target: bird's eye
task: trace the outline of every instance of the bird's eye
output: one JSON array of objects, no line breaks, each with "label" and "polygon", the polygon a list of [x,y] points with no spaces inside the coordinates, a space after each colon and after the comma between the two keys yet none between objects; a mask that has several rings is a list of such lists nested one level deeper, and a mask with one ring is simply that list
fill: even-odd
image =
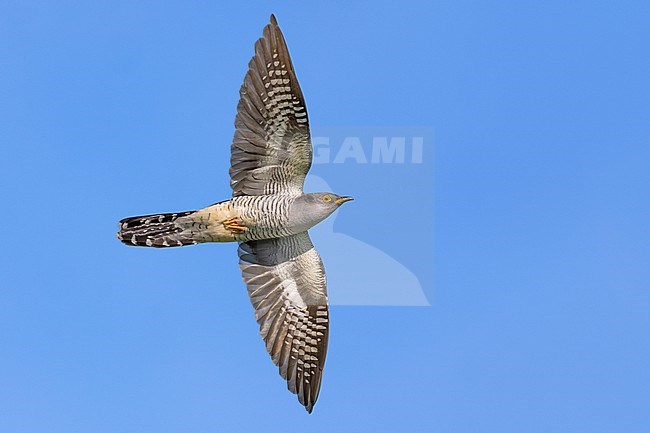
[{"label": "bird's eye", "polygon": [[331,196],[330,195],[327,195],[323,196],[323,201],[327,203],[331,202],[332,200]]}]

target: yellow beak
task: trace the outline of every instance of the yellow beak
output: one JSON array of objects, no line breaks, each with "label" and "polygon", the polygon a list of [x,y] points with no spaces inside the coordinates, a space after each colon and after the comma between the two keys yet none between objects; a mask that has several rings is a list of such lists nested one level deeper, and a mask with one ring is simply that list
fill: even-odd
[{"label": "yellow beak", "polygon": [[334,202],[337,202],[335,203],[340,205],[346,202],[353,200],[353,198],[352,197],[344,196],[345,197],[341,197]]}]

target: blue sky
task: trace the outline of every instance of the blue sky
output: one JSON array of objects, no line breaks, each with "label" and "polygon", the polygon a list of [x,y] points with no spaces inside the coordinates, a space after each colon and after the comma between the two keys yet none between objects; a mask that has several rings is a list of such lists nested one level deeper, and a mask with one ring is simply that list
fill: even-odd
[{"label": "blue sky", "polygon": [[[650,349],[650,225],[650,59],[648,52],[650,9],[646,2],[456,1],[441,2],[242,2],[226,6],[211,2],[3,2],[0,6],[0,224],[0,432],[203,432],[226,431],[645,432],[649,430]],[[315,129],[352,131],[434,131],[435,143],[427,137],[423,164],[318,164],[313,171],[336,191],[357,198],[341,210],[322,244],[325,263],[336,264],[336,239],[354,239],[389,255],[416,276],[431,307],[333,306],[330,345],[322,392],[313,414],[309,416],[288,391],[265,353],[238,270],[235,245],[211,245],[165,250],[126,248],[113,237],[120,217],[197,208],[228,197],[228,155],[239,88],[256,39],[274,11],[287,39]],[[373,267],[400,291],[399,278],[357,253],[353,259],[364,272]],[[327,271],[338,281],[362,276],[338,273],[338,265]]]}]

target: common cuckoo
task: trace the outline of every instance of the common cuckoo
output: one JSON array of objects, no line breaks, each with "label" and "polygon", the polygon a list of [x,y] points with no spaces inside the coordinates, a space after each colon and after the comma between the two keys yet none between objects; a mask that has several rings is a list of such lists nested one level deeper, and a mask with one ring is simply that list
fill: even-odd
[{"label": "common cuckoo", "polygon": [[155,247],[173,247],[208,242],[238,242],[239,264],[267,350],[292,391],[310,414],[319,394],[328,341],[329,318],[325,271],[320,257],[310,240],[307,230],[323,220],[351,198],[331,193],[303,193],[303,184],[312,162],[312,150],[306,105],[294,71],[286,43],[275,18],[271,16],[262,36],[255,44],[255,53],[249,64],[240,93],[235,120],[235,133],[231,148],[230,184],[234,197],[199,210],[132,217],[120,220],[118,238],[127,245]]}]

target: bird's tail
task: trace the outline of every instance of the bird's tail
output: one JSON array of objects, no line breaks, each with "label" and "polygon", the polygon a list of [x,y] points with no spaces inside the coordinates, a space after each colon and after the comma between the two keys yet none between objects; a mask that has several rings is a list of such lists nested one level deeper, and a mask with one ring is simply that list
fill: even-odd
[{"label": "bird's tail", "polygon": [[188,223],[182,224],[188,219],[184,217],[188,217],[197,211],[186,211],[188,212],[158,214],[126,218],[120,221],[117,236],[119,240],[128,245],[156,247],[160,248],[165,247],[172,247],[196,244],[203,241],[194,230],[188,230]]}]

